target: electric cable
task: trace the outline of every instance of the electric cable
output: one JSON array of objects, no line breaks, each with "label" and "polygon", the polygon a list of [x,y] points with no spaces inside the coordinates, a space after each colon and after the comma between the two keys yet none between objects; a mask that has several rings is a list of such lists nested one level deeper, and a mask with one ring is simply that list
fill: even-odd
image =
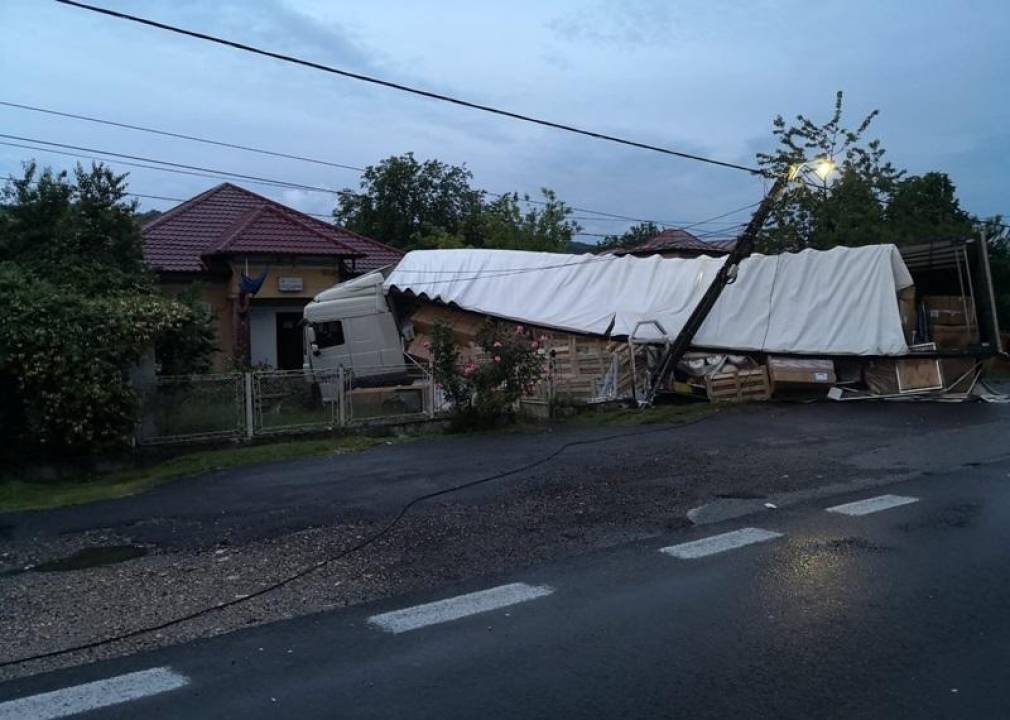
[{"label": "electric cable", "polygon": [[667,155],[746,172],[752,175],[764,176],[764,170],[684,152],[553,121],[546,120],[516,112],[478,103],[335,67],[231,40],[224,38],[73,0],[55,0],[62,4],[221,45],[340,76],[435,100],[516,120]]},{"label": "electric cable", "polygon": [[371,545],[393,531],[412,508],[422,502],[468,489],[473,487],[528,471],[545,464],[571,448],[601,443],[625,438],[678,430],[700,423],[711,416],[705,416],[667,427],[651,428],[647,430],[613,434],[603,437],[565,442],[549,454],[518,467],[439,490],[419,495],[408,501],[390,521],[377,531],[351,546],[337,553],[310,564],[291,574],[251,593],[196,610],[160,623],[145,626],[92,641],[55,650],[0,662],[0,668],[8,667],[97,648],[174,626],[220,610],[246,603],[254,599],[276,591],[324,567],[340,560]]}]

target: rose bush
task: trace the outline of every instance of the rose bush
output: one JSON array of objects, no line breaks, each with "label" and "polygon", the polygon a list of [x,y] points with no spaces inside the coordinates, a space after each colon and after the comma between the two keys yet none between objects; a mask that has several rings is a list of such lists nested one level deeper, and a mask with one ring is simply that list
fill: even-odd
[{"label": "rose bush", "polygon": [[512,419],[518,401],[523,395],[532,391],[544,373],[544,359],[541,353],[543,342],[522,325],[515,325],[487,320],[478,331],[476,339],[481,351],[477,356],[461,363],[459,349],[454,341],[451,328],[443,322],[436,323],[432,335],[431,349],[435,381],[445,393],[459,421],[467,427],[485,427],[505,418]]}]

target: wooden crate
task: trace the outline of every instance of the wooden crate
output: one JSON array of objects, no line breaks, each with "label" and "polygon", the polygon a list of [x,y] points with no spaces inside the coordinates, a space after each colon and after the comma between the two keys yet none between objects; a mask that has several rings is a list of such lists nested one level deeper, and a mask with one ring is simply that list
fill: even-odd
[{"label": "wooden crate", "polygon": [[754,370],[745,370],[715,374],[705,378],[706,388],[709,399],[713,402],[733,402],[762,401],[770,398],[770,385],[766,368],[763,366]]}]

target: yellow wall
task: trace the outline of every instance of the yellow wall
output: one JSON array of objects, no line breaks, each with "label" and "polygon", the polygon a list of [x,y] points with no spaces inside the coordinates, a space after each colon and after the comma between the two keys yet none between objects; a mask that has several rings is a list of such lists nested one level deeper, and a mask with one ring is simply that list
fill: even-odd
[{"label": "yellow wall", "polygon": [[[213,359],[214,370],[225,371],[232,368],[232,351],[234,343],[234,319],[231,299],[227,281],[222,280],[218,281],[196,280],[201,287],[200,298],[209,305],[215,319],[217,350]],[[170,282],[160,282],[159,286],[162,292],[174,298],[189,288],[192,283]]]},{"label": "yellow wall", "polygon": [[[295,264],[297,265],[268,265],[269,273],[261,289],[256,295],[256,300],[273,299],[295,299],[300,298],[308,300],[339,282],[339,274],[336,266],[326,267]],[[228,290],[237,298],[239,287],[239,278],[243,272],[252,277],[258,277],[263,271],[265,266],[249,264],[247,272],[245,263],[231,263],[232,275]],[[280,292],[279,287],[280,277],[302,278],[303,290],[299,292]]]},{"label": "yellow wall", "polygon": [[[214,368],[219,371],[231,370],[232,365],[232,354],[235,342],[235,320],[233,306],[239,295],[239,276],[244,272],[253,277],[259,276],[265,266],[249,264],[247,272],[245,263],[231,263],[232,275],[230,279],[209,280],[203,279],[192,281],[201,284],[201,299],[209,304],[216,320],[217,342],[218,351],[214,357]],[[320,292],[331,287],[340,280],[337,266],[289,265],[269,265],[269,273],[260,291],[255,297],[255,301],[272,300],[300,300],[306,302]],[[279,287],[279,277],[302,277],[303,288],[302,292],[280,292]],[[191,282],[161,282],[158,287],[167,295],[174,297],[190,287]]]}]

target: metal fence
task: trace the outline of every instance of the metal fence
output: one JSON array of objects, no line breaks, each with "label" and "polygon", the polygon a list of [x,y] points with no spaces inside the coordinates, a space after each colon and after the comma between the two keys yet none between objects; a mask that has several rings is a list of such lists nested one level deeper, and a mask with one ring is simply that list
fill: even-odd
[{"label": "metal fence", "polygon": [[138,444],[163,444],[207,440],[238,438],[247,436],[247,417],[244,410],[245,400],[244,376],[240,373],[182,376],[164,376],[156,378],[154,382],[137,387],[141,406],[140,418],[135,435]]},{"label": "metal fence", "polygon": [[228,439],[247,440],[260,436],[316,431],[371,423],[398,422],[433,416],[441,406],[431,375],[424,367],[411,365],[398,367],[342,369],[312,372],[271,370],[211,375],[181,376],[160,376],[150,383],[137,388],[141,403],[140,421],[135,434],[137,443],[143,445],[182,443]]}]

